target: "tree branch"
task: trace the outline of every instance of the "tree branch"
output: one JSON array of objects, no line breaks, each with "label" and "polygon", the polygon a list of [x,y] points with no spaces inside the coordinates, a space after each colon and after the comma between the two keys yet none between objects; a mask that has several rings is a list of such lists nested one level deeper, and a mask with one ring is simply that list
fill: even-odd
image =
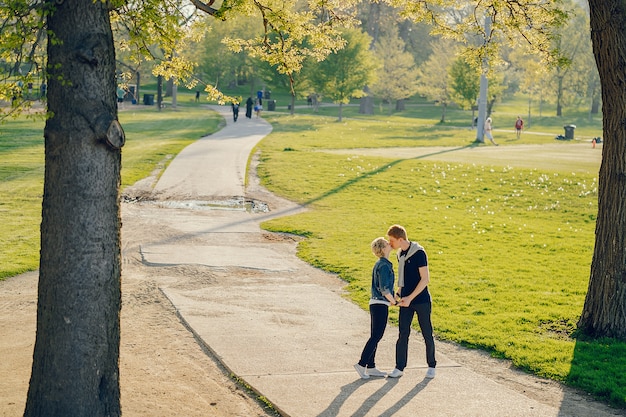
[{"label": "tree branch", "polygon": [[215,0],[210,0],[206,3],[200,0],[191,0],[192,4],[197,8],[210,15],[215,16],[219,10],[212,7],[211,7],[213,4]]}]

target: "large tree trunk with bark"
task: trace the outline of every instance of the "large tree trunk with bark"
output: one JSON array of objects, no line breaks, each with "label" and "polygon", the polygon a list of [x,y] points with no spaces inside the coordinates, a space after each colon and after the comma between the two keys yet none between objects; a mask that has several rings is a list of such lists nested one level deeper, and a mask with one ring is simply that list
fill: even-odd
[{"label": "large tree trunk with bark", "polygon": [[120,416],[119,355],[121,290],[119,187],[120,183],[121,151],[124,141],[124,134],[117,119],[114,48],[107,2],[88,0],[47,0],[51,13],[48,18],[48,27],[51,32],[48,43],[48,109],[52,114],[45,125],[45,172],[41,232],[41,254],[37,314],[37,332],[25,416],[85,417]]},{"label": "large tree trunk with bark", "polygon": [[596,337],[613,337],[626,340],[626,130],[624,126],[626,116],[626,0],[590,0],[591,36],[602,87],[603,117],[603,156],[599,175],[598,202],[598,215],[596,227],[596,238],[589,286],[582,314],[578,326],[584,333]]}]

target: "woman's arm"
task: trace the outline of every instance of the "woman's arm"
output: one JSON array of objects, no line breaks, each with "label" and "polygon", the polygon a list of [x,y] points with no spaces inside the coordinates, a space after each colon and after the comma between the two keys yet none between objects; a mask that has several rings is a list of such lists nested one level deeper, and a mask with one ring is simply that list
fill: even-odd
[{"label": "woman's arm", "polygon": [[392,305],[396,305],[397,303],[394,296],[394,276],[393,267],[390,265],[386,265],[380,269],[380,276],[379,289],[381,293]]}]

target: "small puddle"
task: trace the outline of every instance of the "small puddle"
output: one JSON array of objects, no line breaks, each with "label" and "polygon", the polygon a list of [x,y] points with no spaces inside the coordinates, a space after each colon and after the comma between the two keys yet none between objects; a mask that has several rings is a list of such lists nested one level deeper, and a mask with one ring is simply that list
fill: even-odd
[{"label": "small puddle", "polygon": [[267,204],[263,202],[253,200],[249,200],[241,198],[207,201],[192,200],[186,201],[164,200],[166,201],[153,201],[147,200],[139,201],[143,204],[149,204],[165,208],[200,210],[210,211],[214,210],[243,211],[253,213],[265,213],[269,212],[269,208]]}]

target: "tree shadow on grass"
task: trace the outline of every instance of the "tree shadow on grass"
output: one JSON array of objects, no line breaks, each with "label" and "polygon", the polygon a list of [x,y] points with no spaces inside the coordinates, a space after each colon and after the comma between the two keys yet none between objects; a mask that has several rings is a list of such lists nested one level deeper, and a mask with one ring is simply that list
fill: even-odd
[{"label": "tree shadow on grass", "polygon": [[608,404],[624,411],[622,415],[626,415],[626,342],[615,339],[604,338],[595,340],[580,336],[576,341],[570,372],[565,381],[567,385],[581,389]]},{"label": "tree shadow on grass", "polygon": [[452,148],[417,156],[412,158],[400,159],[387,163],[382,167],[365,173],[355,178],[351,179],[340,185],[318,196],[304,202],[302,205],[306,207],[316,202],[320,201],[349,187],[376,175],[400,163],[410,160],[417,160],[448,153],[476,147],[480,144],[473,142],[470,144],[465,146]]}]

